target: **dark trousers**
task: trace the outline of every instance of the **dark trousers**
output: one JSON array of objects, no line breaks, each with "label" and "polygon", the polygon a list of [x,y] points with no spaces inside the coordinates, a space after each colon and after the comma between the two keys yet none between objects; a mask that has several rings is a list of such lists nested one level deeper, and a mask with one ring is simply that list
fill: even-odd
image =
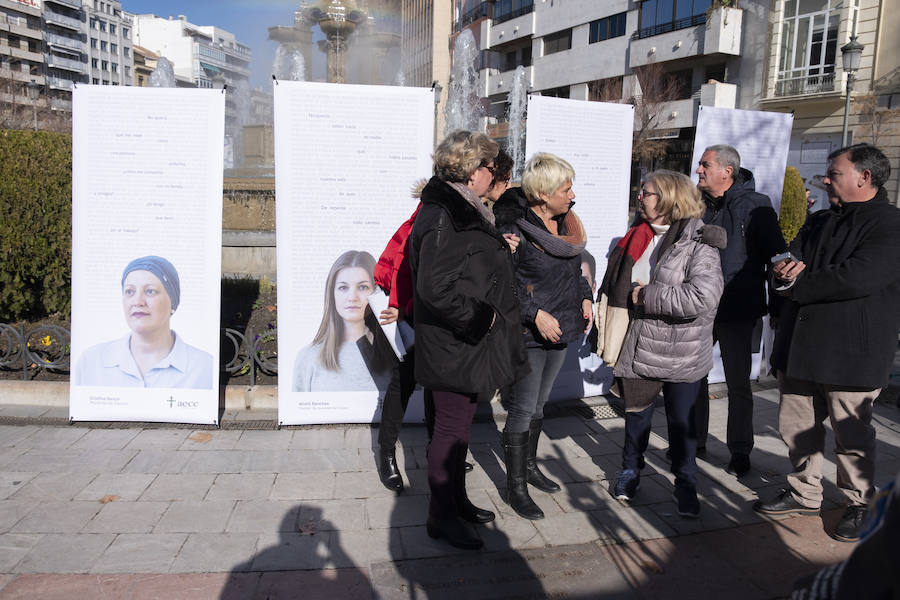
[{"label": "dark trousers", "polygon": [[[715,322],[713,332],[714,338],[719,344],[726,381],[728,396],[728,409],[726,443],[732,454],[750,454],[754,444],[753,433],[753,399],[750,381],[752,346],[753,335],[758,319],[736,321]],[[696,420],[697,444],[705,448],[708,435],[709,407],[708,382],[705,377],[701,383],[695,408]]]},{"label": "dark trousers", "polygon": [[504,429],[504,433],[520,433],[528,431],[532,419],[543,419],[543,407],[547,400],[566,356],[567,349],[546,349],[536,348],[527,348],[527,356],[530,372],[524,377],[515,382],[511,387],[505,407],[508,413]]},{"label": "dark trousers", "polygon": [[[411,396],[414,391],[416,383],[414,375],[415,367],[415,358],[414,347],[410,347],[403,361],[397,363],[392,370],[392,376],[383,401],[381,420],[379,428],[378,441],[379,445],[387,448],[394,447],[398,439],[401,426]],[[433,436],[434,418],[434,407],[432,394],[430,390],[424,390],[424,408],[425,422],[429,439]]]},{"label": "dark trousers", "polygon": [[[671,471],[676,477],[676,485],[696,486],[696,451],[697,443],[694,425],[694,407],[701,381],[687,383],[662,383],[668,429],[668,438],[671,457]],[[655,399],[649,407],[639,412],[626,412],[625,423],[625,440],[622,465],[623,469],[639,470],[643,463],[642,458],[648,446],[652,423],[652,418],[656,403]]]},{"label": "dark trousers", "polygon": [[428,479],[431,492],[429,514],[436,519],[455,518],[458,514],[458,507],[466,496],[464,462],[468,448],[471,424],[477,407],[477,394],[462,394],[454,392],[433,390],[435,416],[433,436],[428,453]]}]

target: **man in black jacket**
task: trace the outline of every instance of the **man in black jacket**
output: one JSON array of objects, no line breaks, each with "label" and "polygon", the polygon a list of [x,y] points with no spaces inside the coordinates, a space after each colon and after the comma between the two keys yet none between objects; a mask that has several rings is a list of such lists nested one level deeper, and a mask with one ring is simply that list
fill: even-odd
[{"label": "man in black jacket", "polygon": [[790,246],[796,258],[781,262],[772,269],[777,290],[791,300],[783,307],[771,360],[777,372],[781,399],[778,428],[788,448],[793,471],[787,478],[788,488],[770,502],[757,501],[753,509],[765,515],[817,514],[822,501],[822,470],[825,436],[824,419],[829,418],[834,431],[838,486],[850,501],[832,536],[842,541],[858,541],[861,522],[874,491],[875,431],[871,424],[873,402],[888,379],[897,345],[897,332],[900,325],[900,210],[890,204],[882,184],[890,177],[890,162],[878,148],[860,143],[831,153],[824,182],[833,208],[813,214]]},{"label": "man in black jacket", "polygon": [[[786,247],[770,198],[756,191],[752,172],[740,167],[740,155],[732,146],[715,145],[706,148],[697,167],[698,185],[707,207],[703,222],[723,227],[727,234],[727,245],[720,253],[725,286],[716,317],[713,334],[719,344],[728,391],[727,443],[731,456],[726,471],[741,476],[750,470],[750,453],[753,447],[753,400],[750,383],[753,332],[760,317],[766,314],[766,269],[772,257],[784,251]],[[708,427],[708,390],[704,380],[695,407],[695,418],[699,455],[705,450]]]}]

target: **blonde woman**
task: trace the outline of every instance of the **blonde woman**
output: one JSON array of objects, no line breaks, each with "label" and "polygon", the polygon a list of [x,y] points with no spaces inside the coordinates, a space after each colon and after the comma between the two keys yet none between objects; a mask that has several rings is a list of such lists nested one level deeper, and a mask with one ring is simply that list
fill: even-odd
[{"label": "blonde woman", "polygon": [[712,367],[712,325],[724,286],[718,249],[726,244],[724,229],[704,224],[700,218],[705,211],[699,192],[688,177],[671,171],[657,171],[647,175],[639,197],[640,217],[612,252],[601,289],[601,304],[598,311],[599,351],[606,362],[613,366],[626,408],[622,469],[612,489],[613,495],[624,503],[632,500],[637,492],[657,396],[661,390],[664,397],[675,489],[673,494],[679,515],[692,518],[699,516],[700,506],[696,492],[696,438],[693,413],[699,385]]}]

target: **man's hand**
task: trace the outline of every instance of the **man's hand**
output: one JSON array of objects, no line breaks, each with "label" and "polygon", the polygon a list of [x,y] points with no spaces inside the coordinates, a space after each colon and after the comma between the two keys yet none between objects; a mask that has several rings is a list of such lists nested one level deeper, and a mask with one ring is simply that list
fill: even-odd
[{"label": "man's hand", "polygon": [[535,318],[535,323],[541,335],[547,340],[553,343],[558,343],[561,338],[562,332],[557,319],[547,312],[539,308]]},{"label": "man's hand", "polygon": [[585,335],[589,332],[592,326],[593,322],[593,302],[585,298],[582,302],[582,309],[584,318],[587,322],[584,331]]},{"label": "man's hand", "polygon": [[515,253],[518,246],[520,242],[520,238],[516,235],[511,233],[502,233],[503,237],[506,241],[510,248],[511,253]]},{"label": "man's hand", "polygon": [[380,313],[380,325],[387,325],[398,321],[399,317],[399,309],[394,307],[389,307]]},{"label": "man's hand", "polygon": [[776,264],[773,268],[773,272],[776,278],[785,282],[793,282],[806,267],[805,263],[801,261],[783,260]]}]

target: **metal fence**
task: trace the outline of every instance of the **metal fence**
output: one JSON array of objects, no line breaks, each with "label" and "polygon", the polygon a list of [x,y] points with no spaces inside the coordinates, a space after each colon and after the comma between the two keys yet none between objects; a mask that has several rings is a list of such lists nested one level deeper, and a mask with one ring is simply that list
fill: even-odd
[{"label": "metal fence", "polygon": [[[64,374],[71,372],[70,362],[71,334],[68,328],[57,325],[41,325],[28,329],[0,323],[0,370],[21,371],[23,381],[31,380],[42,370]],[[220,333],[220,373],[236,376],[249,375],[250,385],[256,385],[258,372],[277,376],[278,369],[276,348],[277,344],[277,329],[267,329],[261,333],[255,333],[250,328],[245,333],[229,328],[221,328]]]}]

